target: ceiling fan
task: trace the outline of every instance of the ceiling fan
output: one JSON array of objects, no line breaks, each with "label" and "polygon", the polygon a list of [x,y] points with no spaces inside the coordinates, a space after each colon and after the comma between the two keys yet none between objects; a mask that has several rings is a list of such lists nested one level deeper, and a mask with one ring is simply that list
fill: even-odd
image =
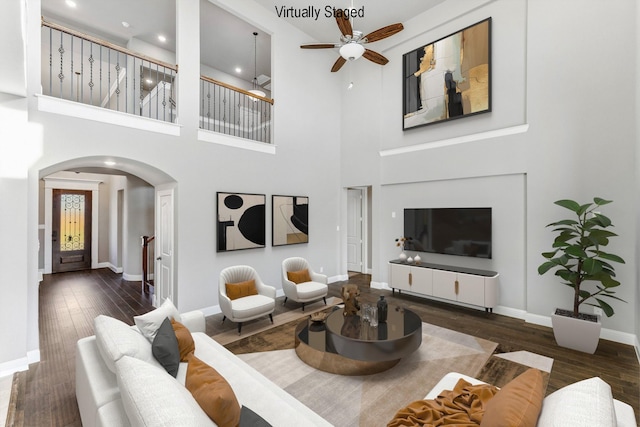
[{"label": "ceiling fan", "polygon": [[401,23],[392,24],[374,31],[364,36],[361,31],[353,30],[350,20],[344,18],[344,16],[336,15],[336,22],[342,34],[340,38],[340,43],[325,43],[301,45],[300,47],[304,49],[316,49],[339,48],[340,56],[336,61],[331,69],[331,72],[337,72],[346,62],[355,60],[363,56],[367,59],[375,63],[382,65],[388,64],[388,59],[382,55],[363,46],[365,44],[381,40],[402,31],[404,27]]}]

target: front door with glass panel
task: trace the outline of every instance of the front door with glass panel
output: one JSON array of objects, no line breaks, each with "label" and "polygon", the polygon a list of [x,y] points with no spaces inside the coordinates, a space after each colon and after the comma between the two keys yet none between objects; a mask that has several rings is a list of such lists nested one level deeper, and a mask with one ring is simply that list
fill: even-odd
[{"label": "front door with glass panel", "polygon": [[53,189],[52,233],[52,273],[87,269],[91,269],[91,210],[92,204],[91,197],[92,191],[65,190]]}]

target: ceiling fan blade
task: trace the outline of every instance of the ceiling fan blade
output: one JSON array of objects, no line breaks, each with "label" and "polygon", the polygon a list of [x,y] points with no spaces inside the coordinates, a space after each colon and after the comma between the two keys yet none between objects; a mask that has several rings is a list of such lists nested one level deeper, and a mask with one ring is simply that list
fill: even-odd
[{"label": "ceiling fan blade", "polygon": [[346,63],[346,59],[341,56],[336,60],[331,70],[331,72],[336,72]]},{"label": "ceiling fan blade", "polygon": [[392,24],[385,27],[381,28],[366,35],[365,38],[368,42],[374,42],[386,38],[395,34],[405,29],[401,23],[395,23],[397,24]]},{"label": "ceiling fan blade", "polygon": [[388,59],[382,55],[374,51],[367,49],[366,48],[363,57],[375,63],[382,65],[384,65],[388,63]]},{"label": "ceiling fan blade", "polygon": [[340,14],[336,14],[336,21],[339,28],[341,32],[344,36],[349,36],[350,38],[353,34],[353,31],[352,26],[350,20],[346,19],[342,16]]},{"label": "ceiling fan blade", "polygon": [[340,46],[332,43],[319,43],[317,44],[313,44],[301,45],[300,47],[304,49],[318,49],[335,48]]}]

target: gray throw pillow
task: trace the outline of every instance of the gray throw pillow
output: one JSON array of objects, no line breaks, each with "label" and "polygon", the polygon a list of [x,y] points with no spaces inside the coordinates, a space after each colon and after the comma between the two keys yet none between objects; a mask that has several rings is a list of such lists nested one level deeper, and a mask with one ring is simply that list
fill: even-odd
[{"label": "gray throw pillow", "polygon": [[152,354],[156,359],[165,369],[168,373],[176,378],[180,362],[180,353],[177,339],[173,328],[170,319],[167,317],[162,323],[155,336],[152,343]]},{"label": "gray throw pillow", "polygon": [[242,406],[240,416],[239,427],[273,427],[261,417],[253,411],[245,406]]}]

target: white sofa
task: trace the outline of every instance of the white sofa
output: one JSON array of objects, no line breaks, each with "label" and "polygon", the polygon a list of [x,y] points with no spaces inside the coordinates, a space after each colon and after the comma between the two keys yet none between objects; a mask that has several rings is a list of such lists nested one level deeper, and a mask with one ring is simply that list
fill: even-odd
[{"label": "white sofa", "polygon": [[[151,354],[151,344],[141,333],[136,326],[127,326],[128,331],[124,331],[117,324],[118,334],[105,341],[105,325],[116,324],[117,320],[100,316],[96,320],[96,335],[81,339],[77,343],[76,368],[76,394],[83,427],[158,425],[176,426],[215,425],[206,415],[184,386],[186,375],[186,364],[181,362],[176,379],[167,373]],[[330,426],[325,420],[205,334],[205,320],[202,312],[195,311],[181,314],[179,321],[190,330],[195,341],[195,356],[213,367],[227,380],[234,392],[240,405],[246,406],[273,426],[291,425],[302,426]],[[156,417],[155,421],[143,420],[150,412]]]},{"label": "white sofa", "polygon": [[[546,396],[542,402],[542,407],[538,420],[537,427],[559,426],[566,427],[577,427],[592,426],[605,427],[609,426],[628,427],[637,427],[634,411],[631,406],[612,397],[610,386],[600,378],[596,377],[571,384]],[[459,379],[463,379],[473,385],[484,384],[479,380],[456,372],[452,372],[445,375],[431,390],[424,399],[435,399],[443,390],[453,390]]]}]

